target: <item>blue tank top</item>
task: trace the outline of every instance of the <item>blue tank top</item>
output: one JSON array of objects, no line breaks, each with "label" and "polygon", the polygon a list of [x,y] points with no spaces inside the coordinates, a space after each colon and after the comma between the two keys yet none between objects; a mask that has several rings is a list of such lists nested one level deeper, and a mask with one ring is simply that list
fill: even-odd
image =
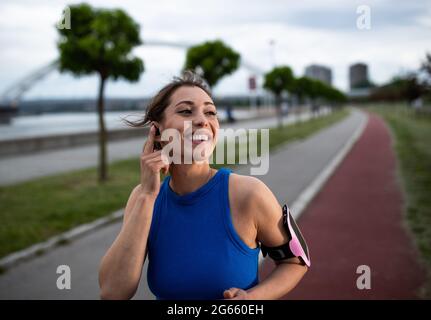
[{"label": "blue tank top", "polygon": [[155,202],[152,221],[148,241],[148,263],[147,280],[150,289],[157,299],[188,299],[192,300],[207,299],[223,299],[223,291],[233,287],[241,288],[245,290],[258,284],[258,259],[260,248],[251,248],[244,243],[235,230],[232,221],[229,203],[228,188],[229,177],[231,170],[226,168],[221,168],[216,173],[207,183],[193,192],[183,195],[176,194],[169,185],[170,177],[165,178]]}]

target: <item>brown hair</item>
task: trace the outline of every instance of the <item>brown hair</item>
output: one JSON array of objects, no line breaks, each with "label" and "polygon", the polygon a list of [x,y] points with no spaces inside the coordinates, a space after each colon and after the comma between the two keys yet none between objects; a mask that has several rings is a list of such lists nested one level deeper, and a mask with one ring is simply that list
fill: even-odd
[{"label": "brown hair", "polygon": [[146,109],[144,118],[136,121],[131,121],[124,119],[123,120],[128,125],[132,127],[142,127],[148,124],[152,121],[160,122],[163,118],[163,113],[165,109],[169,106],[171,97],[175,91],[177,89],[182,86],[193,86],[201,88],[203,90],[212,98],[210,88],[206,81],[200,76],[194,72],[190,70],[183,71],[182,77],[174,77],[172,81],[163,87],[151,100]]}]

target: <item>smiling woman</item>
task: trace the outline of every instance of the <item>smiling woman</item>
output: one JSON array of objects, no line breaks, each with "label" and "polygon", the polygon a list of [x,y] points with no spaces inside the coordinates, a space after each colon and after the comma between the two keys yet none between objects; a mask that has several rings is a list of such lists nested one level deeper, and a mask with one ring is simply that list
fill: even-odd
[{"label": "smiling woman", "polygon": [[[217,112],[209,89],[201,78],[188,70],[181,78],[177,78],[161,90],[152,101],[143,120],[136,123],[128,123],[134,126],[143,126],[151,123],[151,128],[141,156],[141,183],[132,191],[126,206],[123,225],[117,238],[102,260],[99,275],[102,299],[129,299],[136,293],[145,259],[148,253],[149,262],[147,276],[149,288],[158,299],[276,299],[285,295],[300,281],[307,269],[298,257],[291,257],[281,261],[276,261],[277,267],[265,280],[259,283],[258,274],[258,260],[261,244],[270,248],[285,244],[290,239],[282,224],[282,210],[271,190],[262,182],[254,177],[238,175],[225,168],[217,170],[210,168],[208,158],[216,145],[219,126]],[[181,163],[169,162],[164,149],[170,144],[163,136],[169,130],[177,132],[182,147],[190,143],[192,152],[204,145],[203,162],[192,158],[191,163],[186,163],[187,148],[181,147]],[[160,183],[160,171],[171,174]]]}]

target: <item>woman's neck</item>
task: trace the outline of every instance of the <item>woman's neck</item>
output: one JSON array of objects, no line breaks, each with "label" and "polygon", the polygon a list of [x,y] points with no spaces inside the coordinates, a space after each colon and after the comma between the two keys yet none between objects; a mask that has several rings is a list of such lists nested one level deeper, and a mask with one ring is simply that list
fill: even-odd
[{"label": "woman's neck", "polygon": [[170,186],[173,191],[179,195],[183,195],[194,191],[198,189],[205,184],[211,179],[214,170],[210,168],[208,163],[204,163],[202,164],[171,164],[169,172],[171,176]]}]

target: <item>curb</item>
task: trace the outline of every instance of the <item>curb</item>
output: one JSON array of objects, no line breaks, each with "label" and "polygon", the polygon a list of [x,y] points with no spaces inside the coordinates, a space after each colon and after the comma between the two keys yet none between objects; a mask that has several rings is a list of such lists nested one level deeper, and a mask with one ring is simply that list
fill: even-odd
[{"label": "curb", "polygon": [[[297,220],[305,210],[314,197],[315,197],[340,164],[362,134],[368,121],[368,115],[362,112],[357,110],[352,112],[358,112],[363,113],[366,117],[359,125],[354,132],[352,136],[348,139],[344,145],[338,152],[330,161],[327,165],[313,181],[302,191],[298,197],[293,203],[291,207],[293,217]],[[259,252],[259,266],[261,266],[263,262],[266,258],[263,257],[262,252]]]},{"label": "curb", "polygon": [[59,235],[53,237],[44,242],[38,243],[23,250],[8,255],[0,260],[0,269],[4,271],[19,263],[43,254],[44,252],[57,246],[63,245],[96,229],[116,221],[122,218],[125,209],[120,209],[107,216],[96,220],[90,223],[84,224]]}]

